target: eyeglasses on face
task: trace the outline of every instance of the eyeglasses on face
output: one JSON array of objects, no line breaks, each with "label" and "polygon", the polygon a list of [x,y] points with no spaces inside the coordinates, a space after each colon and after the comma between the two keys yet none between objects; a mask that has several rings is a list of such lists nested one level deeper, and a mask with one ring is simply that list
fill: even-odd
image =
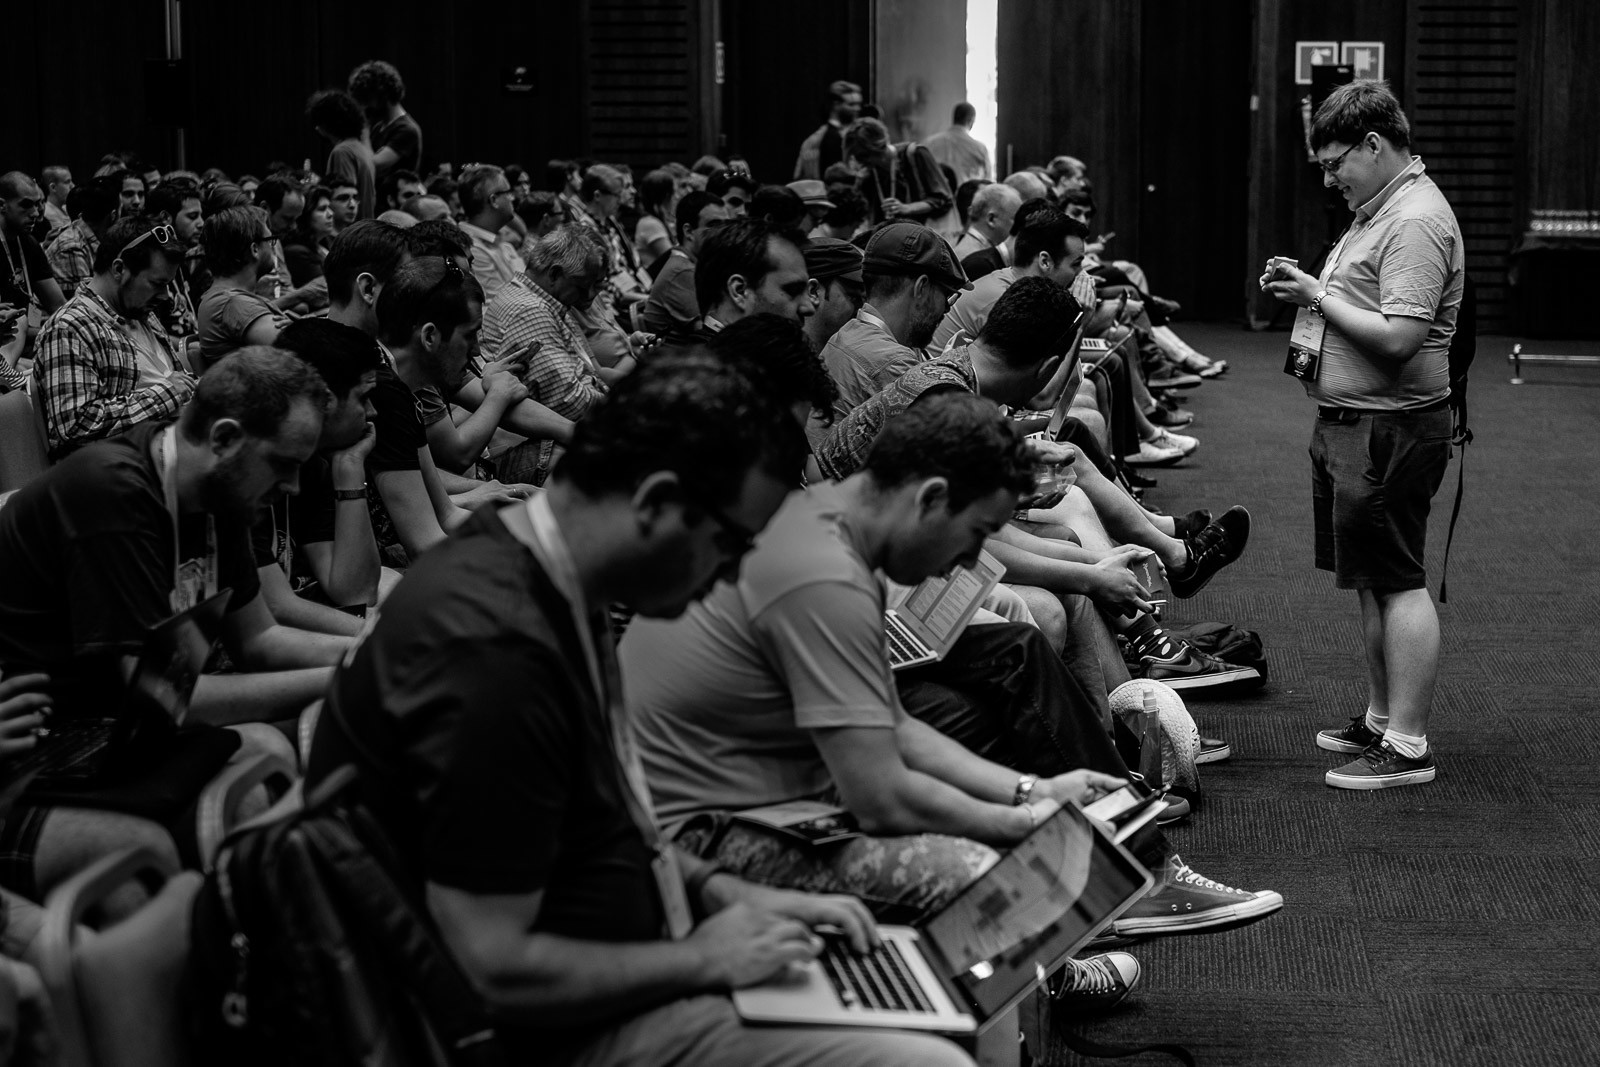
[{"label": "eyeglasses on face", "polygon": [[1329,160],[1317,160],[1317,164],[1324,173],[1331,176],[1337,174],[1345,158],[1360,145],[1360,141],[1350,146],[1337,156]]}]

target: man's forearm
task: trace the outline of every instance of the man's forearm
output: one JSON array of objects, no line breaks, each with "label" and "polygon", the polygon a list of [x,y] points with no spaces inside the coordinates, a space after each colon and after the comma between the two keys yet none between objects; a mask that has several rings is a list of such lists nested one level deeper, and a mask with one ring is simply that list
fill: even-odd
[{"label": "man's forearm", "polygon": [[534,400],[523,400],[508,411],[502,423],[506,429],[531,439],[549,439],[567,445],[571,440],[575,422]]},{"label": "man's forearm", "polygon": [[315,603],[297,595],[291,588],[279,569],[275,564],[260,569],[263,597],[274,619],[283,625],[306,631],[332,635],[353,636],[360,632],[361,620],[324,604]]},{"label": "man's forearm", "polygon": [[329,600],[340,606],[373,605],[376,601],[381,569],[381,561],[373,529],[367,499],[353,498],[336,501],[334,541],[322,586]]},{"label": "man's forearm", "polygon": [[1330,295],[1323,300],[1321,308],[1326,321],[1358,347],[1381,358],[1399,361],[1414,357],[1426,339],[1427,325],[1423,320],[1399,316],[1387,316],[1380,312],[1358,308],[1342,298]]},{"label": "man's forearm", "polygon": [[1019,773],[977,755],[958,742],[921,720],[907,716],[896,729],[899,747],[907,766],[944,782],[979,800],[1010,805],[1014,797]]},{"label": "man's forearm", "polygon": [[[1091,595],[1097,591],[1092,565],[1039,555],[992,538],[986,544],[987,549],[1006,569],[1006,580],[1012,584],[1037,586],[1058,594],[1069,593]],[[1063,548],[1070,546],[1070,542],[1060,542]]]}]

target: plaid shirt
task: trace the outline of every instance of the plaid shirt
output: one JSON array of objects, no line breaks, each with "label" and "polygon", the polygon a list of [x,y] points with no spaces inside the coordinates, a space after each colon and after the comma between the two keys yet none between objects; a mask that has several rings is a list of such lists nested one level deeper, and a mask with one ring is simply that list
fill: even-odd
[{"label": "plaid shirt", "polygon": [[[486,353],[498,358],[521,351],[537,340],[542,345],[530,360],[523,379],[531,397],[567,419],[580,420],[608,389],[599,377],[589,343],[568,310],[524,275],[517,275],[488,303],[483,316],[482,344]],[[542,454],[553,451],[553,441],[544,443]]]},{"label": "plaid shirt", "polygon": [[[173,420],[194,390],[194,378],[177,369],[170,379],[141,387],[139,351],[130,331],[135,322],[118,314],[87,284],[76,296],[49,319],[38,335],[33,394],[43,405],[51,459],[58,459],[80,446],[94,440],[118,435],[143,422]],[[163,326],[147,309],[139,319],[174,368],[181,368]]]},{"label": "plaid shirt", "polygon": [[94,276],[93,261],[99,245],[99,239],[87,223],[80,218],[53,236],[46,249],[46,255],[65,296],[69,299]]}]

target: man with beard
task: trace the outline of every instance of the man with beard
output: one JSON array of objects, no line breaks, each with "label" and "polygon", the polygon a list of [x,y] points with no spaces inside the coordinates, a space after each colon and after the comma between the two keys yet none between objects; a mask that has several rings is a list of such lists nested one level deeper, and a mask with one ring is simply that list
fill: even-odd
[{"label": "man with beard", "polygon": [[[322,380],[304,362],[282,351],[257,347],[237,352],[204,376],[177,421],[146,421],[124,435],[83,449],[18,491],[0,512],[0,557],[8,561],[6,582],[0,584],[0,661],[17,673],[44,673],[59,681],[125,675],[153,626],[222,592],[230,591],[221,639],[239,673],[199,677],[183,728],[165,732],[147,730],[126,743],[138,749],[110,783],[93,777],[80,783],[31,784],[0,831],[0,884],[35,899],[108,848],[144,839],[152,821],[165,827],[183,857],[193,862],[193,800],[239,748],[240,735],[216,727],[289,719],[321,694],[351,641],[279,625],[261,595],[249,535],[251,519],[272,496],[297,492],[300,466],[316,450],[329,394]],[[255,743],[275,732],[255,725],[241,732]],[[55,714],[67,712],[67,690],[57,690]],[[104,813],[100,805],[142,816],[139,820]]]},{"label": "man with beard", "polygon": [[58,460],[87,442],[121,434],[143,423],[171,421],[194,390],[194,379],[182,368],[165,329],[148,306],[173,281],[185,254],[172,228],[141,215],[118,220],[109,227],[95,255],[95,275],[60,312],[51,317],[39,334],[33,393],[42,405],[51,458]]},{"label": "man with beard", "polygon": [[840,390],[834,413],[839,419],[925,358],[924,351],[957,294],[972,287],[949,246],[935,231],[916,223],[889,223],[875,232],[867,244],[863,265],[866,301],[853,318],[839,329],[821,353]]}]

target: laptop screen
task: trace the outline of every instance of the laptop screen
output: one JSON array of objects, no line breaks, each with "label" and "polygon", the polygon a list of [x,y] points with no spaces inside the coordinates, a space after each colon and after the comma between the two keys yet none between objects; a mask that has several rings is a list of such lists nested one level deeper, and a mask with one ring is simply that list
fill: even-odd
[{"label": "laptop screen", "polygon": [[1042,976],[1039,970],[1051,971],[1097,927],[1147,886],[1147,873],[1124,852],[1095,832],[1077,807],[1066,805],[921,928],[936,950],[930,957],[949,970],[944,976],[967,997],[972,1008],[986,1018],[1001,1010]]},{"label": "laptop screen", "polygon": [[895,609],[900,616],[915,619],[919,626],[914,626],[921,638],[936,648],[943,646],[959,630],[975,603],[981,602],[991,585],[990,570],[1000,571],[999,564],[984,553],[973,567],[955,569],[948,576],[930,578],[917,585]]}]

